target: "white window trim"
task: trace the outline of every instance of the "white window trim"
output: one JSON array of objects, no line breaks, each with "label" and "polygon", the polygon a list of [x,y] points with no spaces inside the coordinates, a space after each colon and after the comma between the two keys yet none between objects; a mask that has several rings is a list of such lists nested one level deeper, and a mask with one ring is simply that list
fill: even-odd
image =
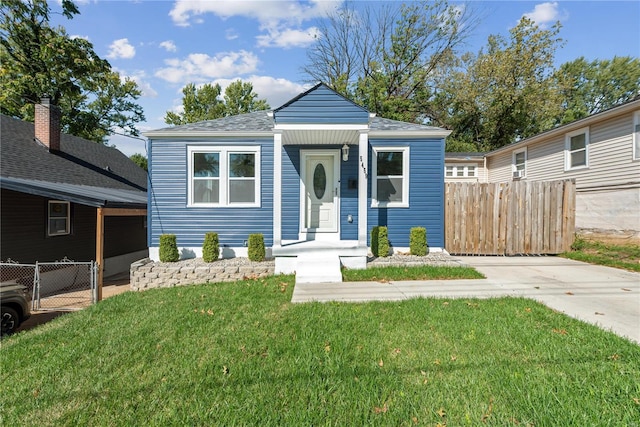
[{"label": "white window trim", "polygon": [[640,160],[640,132],[636,132],[636,128],[640,123],[640,111],[636,111],[634,114],[633,126],[632,131],[632,142],[633,160]]},{"label": "white window trim", "polygon": [[[214,145],[201,146],[187,146],[187,207],[211,207],[227,208],[261,207],[261,163],[260,158],[261,146],[236,146]],[[193,198],[193,153],[220,153],[219,192],[219,203],[194,203]],[[229,153],[238,154],[255,154],[255,203],[228,203],[228,196],[229,180],[228,171]]]},{"label": "white window trim", "polygon": [[[445,178],[450,179],[478,178],[479,169],[478,165],[474,164],[457,164],[449,163],[445,165]],[[451,176],[447,176],[446,171],[447,171],[447,167],[451,167],[453,175]],[[469,174],[469,167],[474,168],[474,174],[472,175]],[[463,176],[458,176],[457,173],[461,168],[463,172]]]},{"label": "white window trim", "polygon": [[[409,193],[410,155],[409,147],[386,147],[376,146],[372,148],[372,168],[371,191],[371,207],[376,208],[389,208],[400,207],[404,208],[409,207]],[[402,202],[381,202],[377,200],[377,181],[378,177],[377,172],[377,152],[402,152],[403,156],[403,179]]]},{"label": "white window trim", "polygon": [[[66,201],[54,200],[49,200],[47,206],[47,235],[52,237],[55,236],[69,235],[71,231],[70,212],[70,202]],[[51,209],[51,205],[55,203],[56,204],[62,204],[66,205],[67,209],[67,214],[65,218],[66,222],[66,230],[63,232],[51,232],[51,215],[50,217]],[[64,217],[54,217],[60,219]]]},{"label": "white window trim", "polygon": [[526,178],[527,174],[527,170],[528,156],[527,147],[517,150],[513,151],[512,156],[512,172],[516,172],[518,170],[516,160],[516,155],[522,153],[524,153],[524,161],[523,165],[522,174],[521,178]]},{"label": "white window trim", "polygon": [[[589,148],[590,142],[589,127],[584,127],[571,132],[565,134],[565,171],[572,171],[576,170],[585,169],[589,167]],[[571,167],[571,155],[572,153],[570,149],[571,138],[581,134],[585,134],[585,165]]]}]

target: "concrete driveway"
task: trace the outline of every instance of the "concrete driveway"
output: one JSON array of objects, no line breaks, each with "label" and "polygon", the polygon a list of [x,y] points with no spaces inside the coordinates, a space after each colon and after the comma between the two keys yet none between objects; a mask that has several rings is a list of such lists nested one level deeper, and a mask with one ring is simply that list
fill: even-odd
[{"label": "concrete driveway", "polygon": [[527,257],[497,257],[478,256],[474,257],[453,257],[462,263],[474,267],[488,278],[483,280],[415,281],[382,283],[376,282],[362,282],[295,285],[292,302],[317,301],[350,301],[399,300],[421,296],[428,297],[458,298],[471,297],[486,298],[506,296],[520,296],[534,299],[558,311],[578,319],[594,324],[640,343],[640,274],[607,267],[597,266],[553,256]]}]

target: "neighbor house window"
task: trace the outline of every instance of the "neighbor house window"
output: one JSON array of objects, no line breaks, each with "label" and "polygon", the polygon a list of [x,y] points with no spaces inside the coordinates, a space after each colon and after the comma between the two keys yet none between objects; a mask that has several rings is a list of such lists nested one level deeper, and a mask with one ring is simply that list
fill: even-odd
[{"label": "neighbor house window", "polygon": [[188,202],[189,206],[246,207],[255,207],[260,205],[260,147],[231,147],[223,146],[221,147],[189,147],[188,151],[189,159],[189,193]]},{"label": "neighbor house window", "polygon": [[633,132],[633,160],[640,160],[640,111],[634,113]]},{"label": "neighbor house window", "polygon": [[526,175],[526,170],[527,152],[526,148],[521,150],[514,152],[512,158],[512,166],[513,174],[514,178],[524,178]]},{"label": "neighbor house window", "polygon": [[51,236],[66,235],[70,234],[70,203],[63,201],[48,201],[48,235]]},{"label": "neighbor house window", "polygon": [[477,171],[475,165],[445,165],[445,177],[450,178],[467,178],[472,177],[470,178],[476,177]]},{"label": "neighbor house window", "polygon": [[589,128],[583,128],[566,134],[565,141],[565,170],[570,170],[588,167],[588,156],[589,134]]},{"label": "neighbor house window", "polygon": [[372,207],[409,207],[409,147],[404,147],[400,148],[396,147],[391,148],[387,147],[373,147],[372,176]]}]

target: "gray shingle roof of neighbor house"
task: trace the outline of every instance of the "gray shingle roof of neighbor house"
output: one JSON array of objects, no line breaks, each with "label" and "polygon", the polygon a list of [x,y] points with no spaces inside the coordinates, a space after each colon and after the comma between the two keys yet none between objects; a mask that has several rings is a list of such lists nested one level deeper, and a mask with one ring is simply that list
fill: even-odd
[{"label": "gray shingle roof of neighbor house", "polygon": [[6,116],[1,114],[0,127],[0,181],[2,188],[48,197],[54,197],[77,202],[93,206],[146,206],[147,173],[117,149],[66,134],[61,135],[61,151],[51,152],[34,138],[34,124]]},{"label": "gray shingle roof of neighbor house", "polygon": [[[274,122],[269,110],[260,111],[193,123],[163,128],[151,131],[145,133],[146,136],[153,137],[159,134],[167,134],[171,133],[180,134],[191,132],[225,132],[272,133],[274,126]],[[444,131],[446,130],[438,127],[428,126],[399,121],[377,117],[371,117],[369,125],[371,131],[408,132],[406,131]]]}]

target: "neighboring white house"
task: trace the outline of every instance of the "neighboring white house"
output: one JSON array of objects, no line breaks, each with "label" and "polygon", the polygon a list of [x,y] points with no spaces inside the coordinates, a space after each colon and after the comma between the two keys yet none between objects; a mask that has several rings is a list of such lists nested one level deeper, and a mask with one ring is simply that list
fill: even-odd
[{"label": "neighboring white house", "polygon": [[445,155],[445,182],[487,182],[487,175],[485,165],[484,153],[465,153],[447,152]]},{"label": "neighboring white house", "polygon": [[[576,228],[583,230],[633,231],[640,234],[640,96],[635,99],[610,109],[556,128],[485,154],[486,179],[479,179],[480,182],[501,182],[513,180],[547,181],[551,180],[576,179]],[[453,153],[447,153],[445,160],[446,165],[454,166]],[[445,166],[445,181],[452,182],[451,174]],[[480,178],[485,172],[480,168],[476,173]]]}]

